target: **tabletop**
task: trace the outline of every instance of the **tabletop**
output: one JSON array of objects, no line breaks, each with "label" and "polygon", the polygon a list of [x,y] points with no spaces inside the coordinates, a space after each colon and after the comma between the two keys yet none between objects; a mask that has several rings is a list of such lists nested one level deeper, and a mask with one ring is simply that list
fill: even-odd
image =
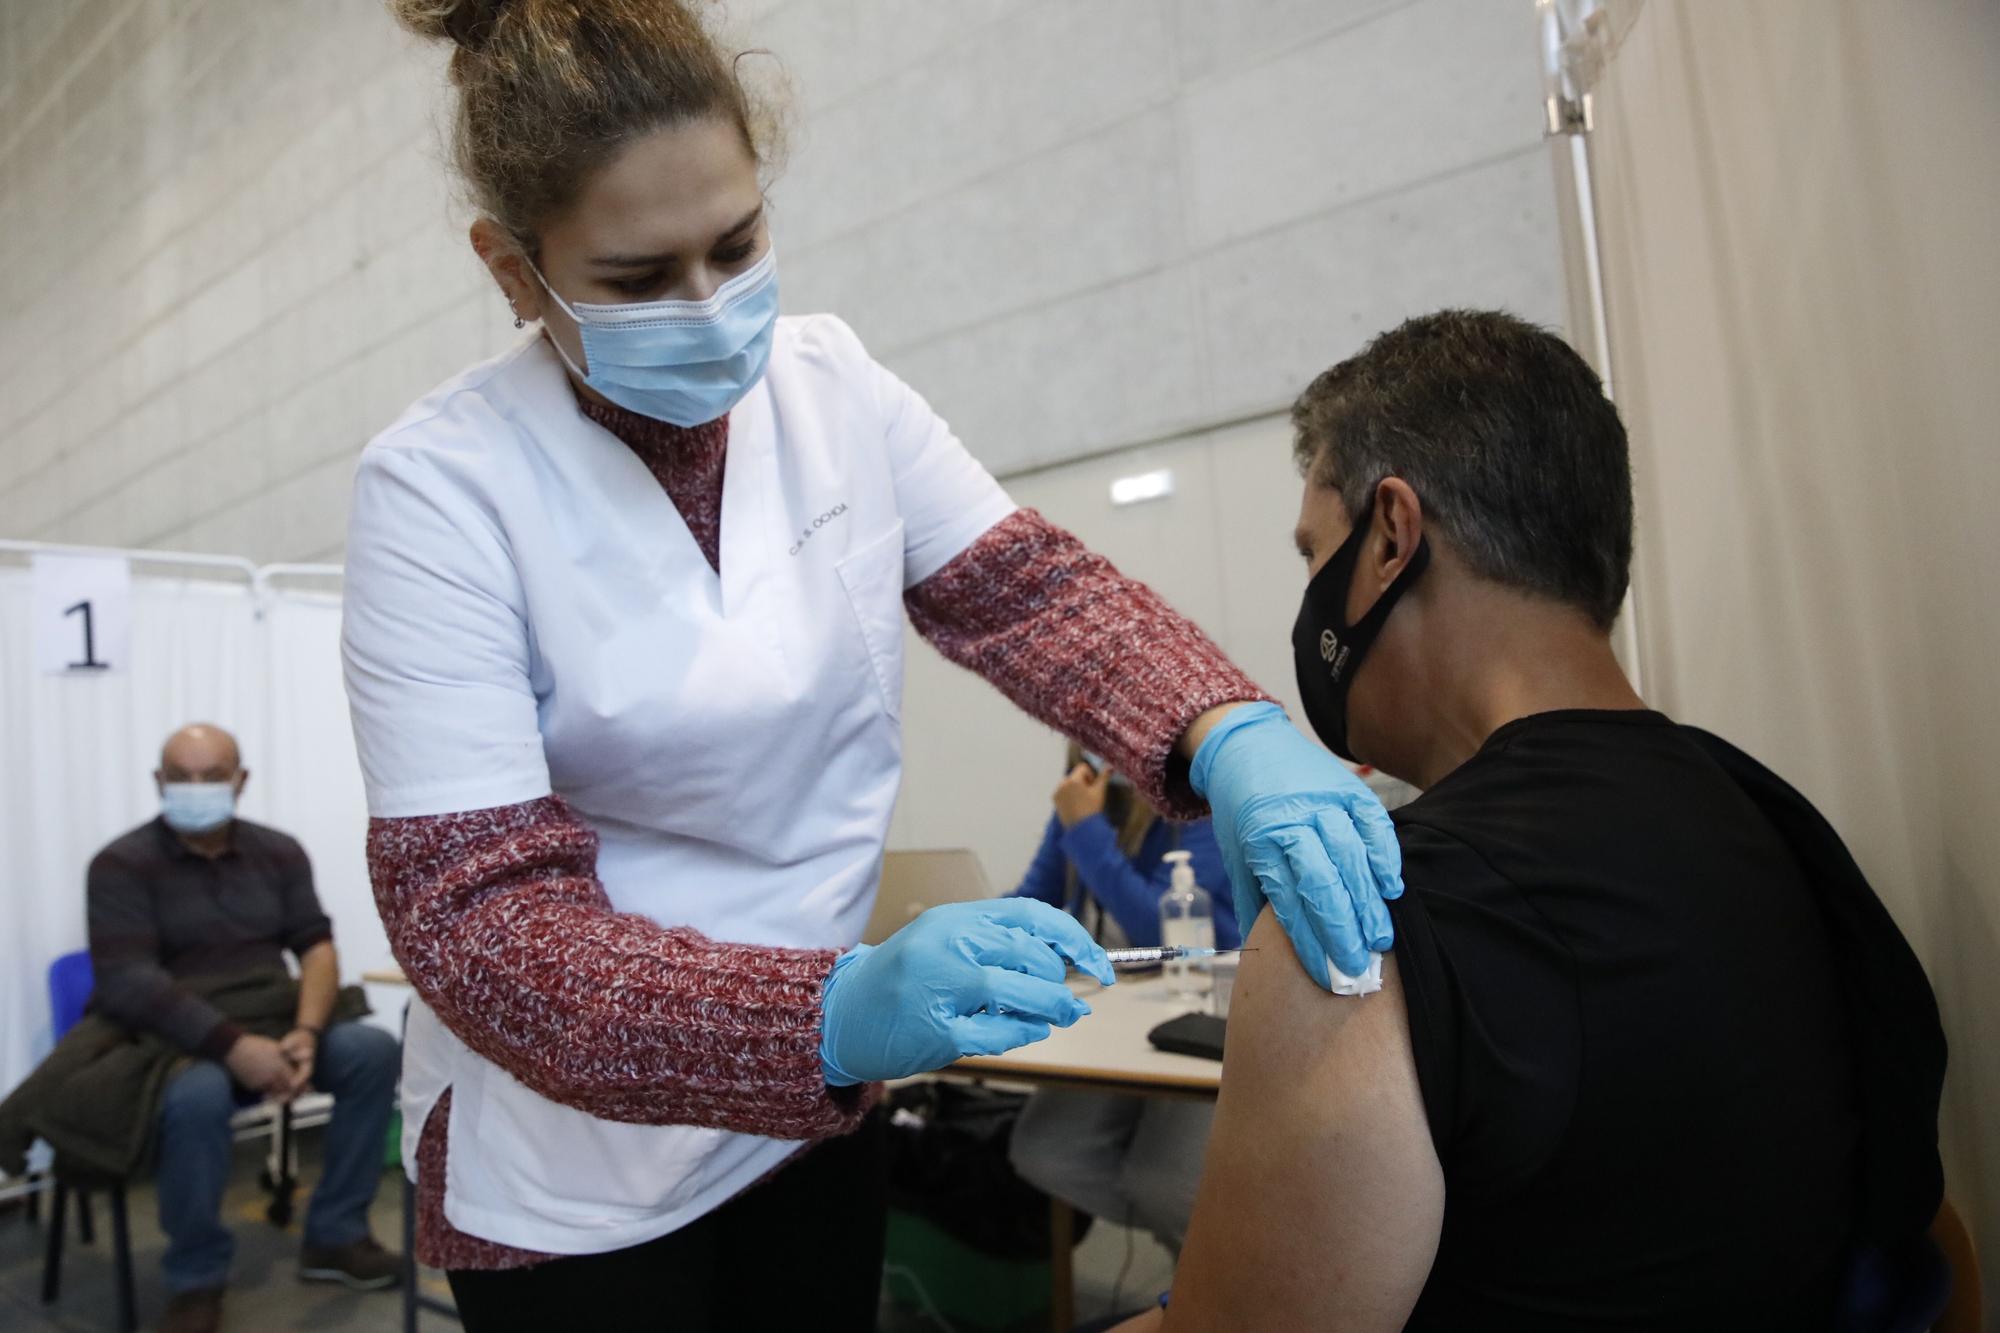
[{"label": "tabletop", "polygon": [[[1153,1027],[1185,1012],[1206,1011],[1206,1003],[1176,999],[1161,975],[1125,977],[1109,989],[1081,976],[1072,978],[1071,989],[1092,1006],[1093,1012],[1068,1029],[1054,1029],[1048,1038],[999,1056],[966,1058],[941,1071],[964,1076],[1166,1095],[1213,1097],[1220,1085],[1221,1064],[1217,1061],[1159,1051],[1151,1046],[1146,1035]],[[408,985],[400,969],[386,968],[363,972],[363,981],[389,985]]]},{"label": "tabletop", "polygon": [[948,1067],[947,1073],[1058,1086],[1072,1086],[1147,1094],[1213,1097],[1219,1088],[1222,1066],[1219,1061],[1159,1051],[1147,1041],[1149,1030],[1182,1013],[1207,1010],[1206,1001],[1189,1002],[1173,996],[1162,976],[1124,976],[1115,986],[1106,989],[1085,978],[1072,978],[1071,988],[1092,1007],[1092,1012],[1067,1029],[1054,1029],[1048,1038],[997,1056],[965,1058]]}]

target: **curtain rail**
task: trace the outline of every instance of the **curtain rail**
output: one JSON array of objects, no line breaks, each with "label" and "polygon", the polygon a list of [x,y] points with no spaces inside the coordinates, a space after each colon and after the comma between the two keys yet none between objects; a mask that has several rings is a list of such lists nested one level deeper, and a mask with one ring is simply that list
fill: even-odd
[{"label": "curtain rail", "polygon": [[255,588],[267,587],[273,579],[289,577],[343,578],[344,569],[342,565],[280,562],[260,566],[244,557],[201,553],[75,545],[0,538],[0,552],[24,555],[46,554],[119,558],[133,563],[224,570],[239,574]]}]

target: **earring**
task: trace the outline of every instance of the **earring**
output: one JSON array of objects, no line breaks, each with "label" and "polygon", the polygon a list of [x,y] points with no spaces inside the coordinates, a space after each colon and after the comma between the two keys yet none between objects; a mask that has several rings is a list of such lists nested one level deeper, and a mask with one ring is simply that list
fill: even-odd
[{"label": "earring", "polygon": [[516,314],[513,320],[513,326],[517,329],[525,328],[525,320]]}]

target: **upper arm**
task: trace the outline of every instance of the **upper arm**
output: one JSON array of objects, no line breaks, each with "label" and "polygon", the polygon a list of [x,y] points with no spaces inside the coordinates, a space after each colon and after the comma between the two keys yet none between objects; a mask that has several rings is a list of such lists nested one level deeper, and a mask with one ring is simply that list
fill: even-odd
[{"label": "upper arm", "polygon": [[317,898],[310,861],[302,846],[294,844],[285,849],[283,900],[283,947],[302,959],[307,951],[321,944],[331,944],[331,923]]},{"label": "upper arm", "polygon": [[528,622],[510,555],[496,532],[483,522],[454,480],[422,458],[371,447],[357,473],[347,554],[342,639],[345,683],[372,816],[403,817],[510,805],[544,796],[551,790],[531,681]]},{"label": "upper arm", "polygon": [[1364,997],[1337,997],[1320,990],[1301,969],[1281,928],[1267,911],[1252,929],[1232,999],[1221,1095],[1189,1235],[1165,1322],[1168,1329],[1337,1327],[1343,1330],[1401,1329],[1429,1274],[1443,1220],[1444,1184],[1421,1097],[1394,955],[1385,958],[1383,991]]},{"label": "upper arm", "polygon": [[151,896],[144,884],[108,854],[99,854],[88,867],[86,885],[87,939],[94,966],[100,969],[115,963],[134,962],[157,963],[158,937]]},{"label": "upper arm", "polygon": [[843,324],[841,330],[852,343],[850,353],[859,357],[881,420],[900,515],[904,523],[905,589],[913,587],[941,568],[1017,507],[921,395],[871,357]]}]

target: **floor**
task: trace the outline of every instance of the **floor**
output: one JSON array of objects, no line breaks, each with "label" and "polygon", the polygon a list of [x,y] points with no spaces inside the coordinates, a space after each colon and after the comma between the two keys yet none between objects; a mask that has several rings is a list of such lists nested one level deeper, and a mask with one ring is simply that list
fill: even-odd
[{"label": "floor", "polygon": [[[401,1304],[397,1293],[353,1293],[337,1287],[299,1283],[295,1277],[297,1221],[288,1233],[273,1228],[263,1215],[266,1196],[258,1184],[260,1145],[239,1145],[237,1171],[224,1205],[239,1238],[235,1272],[225,1308],[225,1331],[389,1332],[400,1329]],[[43,1306],[39,1298],[45,1234],[18,1206],[0,1210],[0,1333],[111,1329],[115,1318],[108,1206],[98,1200],[96,1243],[86,1246],[75,1242],[74,1221],[65,1253],[62,1293],[56,1305]],[[1075,1254],[1076,1313],[1080,1321],[1147,1304],[1171,1280],[1171,1255],[1150,1237],[1103,1223],[1093,1226]],[[151,1327],[166,1302],[157,1264],[164,1245],[150,1185],[133,1189],[130,1208],[137,1303],[141,1327]],[[973,1333],[884,1302],[880,1333]],[[400,1236],[400,1195],[393,1173],[386,1173],[374,1214],[377,1238],[390,1245]],[[303,1143],[302,1175],[309,1184],[315,1173],[313,1135]],[[419,1323],[424,1330],[455,1330],[455,1321],[426,1313]],[[441,1276],[427,1273],[424,1286],[445,1300],[450,1295]],[[1045,1321],[1021,1329],[981,1333],[1042,1333]]]}]

